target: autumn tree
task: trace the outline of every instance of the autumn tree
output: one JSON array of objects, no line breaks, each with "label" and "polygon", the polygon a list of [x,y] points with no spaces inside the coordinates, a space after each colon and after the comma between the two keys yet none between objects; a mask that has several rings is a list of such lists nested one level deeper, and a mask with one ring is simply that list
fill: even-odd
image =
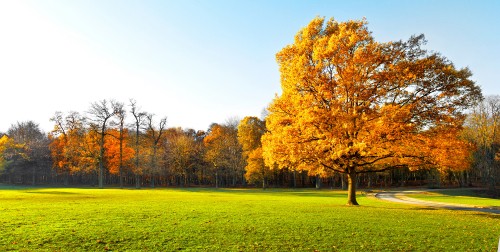
[{"label": "autumn tree", "polygon": [[140,180],[140,176],[142,173],[139,165],[140,159],[140,146],[139,141],[141,130],[145,122],[146,114],[145,112],[141,112],[137,105],[137,103],[134,99],[130,99],[130,112],[134,118],[133,125],[134,130],[135,128],[135,141],[134,145],[135,151],[135,165],[134,169],[135,179],[136,188],[140,188],[141,185]]},{"label": "autumn tree", "polygon": [[54,168],[58,174],[62,174],[64,178],[64,184],[68,185],[69,174],[79,169],[80,163],[80,159],[82,155],[82,143],[85,133],[85,118],[78,113],[79,112],[71,111],[66,116],[61,112],[56,112],[54,116],[50,119],[54,124],[54,129],[49,134],[51,155]]},{"label": "autumn tree", "polygon": [[104,165],[105,141],[108,127],[112,117],[116,114],[116,110],[115,110],[117,103],[114,101],[109,102],[105,99],[100,101],[91,103],[91,107],[87,113],[89,114],[90,127],[92,131],[98,135],[97,143],[98,143],[100,149],[98,158],[99,162],[98,179],[99,188],[103,188],[104,182],[104,175],[105,169]]},{"label": "autumn tree", "polygon": [[9,141],[10,139],[6,135],[0,134],[1,135],[3,135],[0,138],[0,174],[2,173],[5,167],[6,163],[6,161],[4,155],[6,149],[7,149]]},{"label": "autumn tree", "polygon": [[[114,105],[115,119],[117,120],[112,121],[112,125],[116,126],[118,129],[118,134],[108,134],[114,138],[118,141],[118,168],[119,182],[120,188],[123,188],[123,172],[124,154],[124,150],[125,138],[127,137],[128,133],[125,127],[126,112],[124,108],[124,104],[117,101]],[[130,154],[129,149],[127,149],[127,154]],[[126,156],[128,162],[128,156]],[[115,145],[110,145],[113,146]]]},{"label": "autumn tree", "polygon": [[162,135],[165,129],[167,118],[165,117],[161,119],[157,128],[155,125],[153,118],[155,114],[146,114],[145,119],[146,117],[146,136],[149,142],[151,148],[151,152],[150,157],[151,157],[150,168],[150,179],[151,187],[155,187],[154,177],[157,169],[157,152]]},{"label": "autumn tree", "polygon": [[242,150],[237,137],[237,123],[229,122],[224,125],[215,123],[211,125],[209,130],[203,141],[206,148],[205,157],[206,162],[212,165],[214,171],[215,183],[217,189],[220,184],[222,176],[223,174],[232,179],[232,184],[235,185],[237,178],[243,176],[244,161],[242,157]]},{"label": "autumn tree", "polygon": [[196,177],[199,184],[206,184],[209,176],[208,175],[210,167],[206,162],[204,158],[206,149],[204,145],[203,141],[207,133],[205,131],[201,130],[188,129],[184,131],[187,136],[193,140],[192,159],[192,166],[197,176]]},{"label": "autumn tree", "polygon": [[244,185],[246,181],[244,177],[245,171],[244,169],[245,165],[245,161],[242,154],[243,150],[241,145],[238,141],[238,127],[240,119],[236,117],[231,117],[226,120],[224,125],[225,129],[226,141],[227,152],[229,156],[229,165],[227,168],[228,174],[231,180],[232,186],[236,186],[236,184],[239,180]]},{"label": "autumn tree", "polygon": [[217,189],[219,186],[219,171],[221,167],[225,166],[227,162],[223,153],[224,143],[222,139],[223,130],[222,126],[213,123],[210,127],[208,134],[204,139],[204,144],[206,148],[205,156],[205,160],[214,168],[215,186]]},{"label": "autumn tree", "polygon": [[265,126],[265,122],[256,117],[251,116],[247,116],[240,121],[238,125],[238,129],[237,134],[239,143],[241,144],[244,158],[248,157],[249,152],[262,146],[261,143],[261,138],[264,133],[266,129]]},{"label": "autumn tree", "polygon": [[105,152],[104,156],[106,165],[110,173],[110,174],[117,175],[119,180],[120,188],[123,188],[123,178],[125,170],[125,167],[131,167],[133,163],[132,161],[135,153],[133,148],[129,146],[128,141],[129,143],[128,130],[124,129],[120,134],[120,130],[116,129],[109,129],[107,133],[108,138],[105,143]]},{"label": "autumn tree", "polygon": [[36,185],[37,171],[46,171],[50,168],[49,164],[50,152],[48,147],[49,141],[46,134],[41,131],[38,124],[32,121],[28,121],[24,122],[19,122],[11,126],[8,130],[7,135],[14,140],[14,142],[18,147],[22,147],[17,151],[19,157],[13,165],[19,175],[31,173],[31,181],[33,185]]},{"label": "autumn tree", "polygon": [[487,185],[492,192],[494,192],[500,173],[500,96],[490,96],[473,108],[466,121],[466,126],[464,132],[464,137],[472,143],[473,143],[475,147],[473,164],[474,168],[478,170],[482,176],[483,183]]},{"label": "autumn tree", "polygon": [[13,161],[12,158],[13,154],[17,151],[14,151],[22,148],[22,146],[18,145],[16,145],[13,139],[8,137],[9,136],[1,134],[3,135],[0,138],[0,174],[4,174],[7,170],[7,166]]},{"label": "autumn tree", "polygon": [[457,139],[456,134],[464,119],[463,110],[481,96],[480,88],[470,79],[471,73],[467,68],[456,69],[450,61],[439,54],[422,49],[425,40],[423,35],[413,36],[406,41],[376,42],[368,29],[366,20],[341,22],[331,19],[325,22],[324,18],[315,18],[295,36],[294,43],[283,48],[276,56],[280,71],[282,94],[276,97],[269,107],[269,115],[266,119],[268,131],[263,138],[263,155],[268,166],[276,164],[281,168],[294,167],[315,172],[327,169],[348,175],[348,205],[356,205],[356,177],[359,173],[383,171],[403,167],[414,169],[433,166],[442,169],[453,169],[451,159],[467,160],[462,157],[451,157],[440,141],[453,140],[457,145],[453,148],[461,148],[467,144]]},{"label": "autumn tree", "polygon": [[173,174],[180,178],[180,183],[182,186],[189,185],[190,177],[192,174],[193,169],[192,168],[196,166],[197,160],[195,155],[198,154],[196,139],[191,135],[180,128],[171,128],[166,131],[166,140],[164,144],[165,146],[164,150],[165,152],[166,163]]},{"label": "autumn tree", "polygon": [[266,184],[266,180],[270,175],[270,171],[269,167],[265,165],[262,155],[262,151],[261,136],[266,132],[265,122],[256,117],[251,117],[249,116],[240,121],[238,128],[238,142],[242,145],[243,157],[246,161],[246,165],[245,170],[246,170],[245,177],[249,182],[262,181],[262,187],[265,188]]},{"label": "autumn tree", "polygon": [[50,140],[49,149],[50,147],[52,157],[53,167],[58,174],[63,174],[64,180],[64,185],[68,185],[69,174],[70,172],[68,162],[69,157],[65,154],[65,149],[67,145],[68,139],[64,123],[63,114],[60,112],[56,112],[54,116],[50,120],[55,123],[54,129],[48,135]]}]

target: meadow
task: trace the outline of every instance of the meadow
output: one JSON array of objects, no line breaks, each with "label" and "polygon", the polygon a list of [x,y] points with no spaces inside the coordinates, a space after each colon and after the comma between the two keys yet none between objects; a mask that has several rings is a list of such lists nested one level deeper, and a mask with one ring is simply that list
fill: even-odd
[{"label": "meadow", "polygon": [[104,189],[82,188],[24,188],[0,186],[0,251],[168,251],[180,250],[193,251],[496,251],[500,233],[500,215],[463,211],[439,210],[386,202],[360,194],[357,199],[361,206],[355,207],[345,206],[347,192],[327,190],[270,190],[248,189]]}]

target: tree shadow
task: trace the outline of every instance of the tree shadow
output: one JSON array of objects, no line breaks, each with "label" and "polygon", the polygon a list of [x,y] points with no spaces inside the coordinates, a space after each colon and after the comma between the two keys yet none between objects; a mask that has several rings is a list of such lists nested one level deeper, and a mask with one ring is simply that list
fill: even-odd
[{"label": "tree shadow", "polygon": [[57,195],[70,195],[79,194],[74,192],[57,191],[28,191],[23,193],[36,194],[40,194]]},{"label": "tree shadow", "polygon": [[[289,189],[283,188],[268,188],[264,189],[254,188],[168,188],[170,189],[184,192],[201,193],[227,193],[231,194],[252,195],[264,195],[287,196],[314,197],[333,198],[347,198],[347,191],[334,190],[326,189],[304,188],[293,188]],[[366,197],[366,193],[358,192],[357,197],[362,198]]]},{"label": "tree shadow", "polygon": [[465,196],[482,198],[489,199],[500,199],[498,195],[496,196],[489,191],[488,189],[480,188],[461,188],[459,189],[448,189],[436,190],[434,191],[438,193],[447,196]]}]

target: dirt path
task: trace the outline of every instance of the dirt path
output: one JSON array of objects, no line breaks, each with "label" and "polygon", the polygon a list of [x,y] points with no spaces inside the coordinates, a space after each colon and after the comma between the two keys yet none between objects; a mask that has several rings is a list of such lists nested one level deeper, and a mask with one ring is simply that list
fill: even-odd
[{"label": "dirt path", "polygon": [[405,196],[408,194],[412,194],[423,193],[423,191],[394,191],[392,192],[384,192],[376,193],[375,197],[379,199],[399,203],[418,205],[423,206],[435,208],[443,208],[453,210],[476,211],[496,214],[500,214],[500,209],[496,209],[483,207],[479,207],[471,205],[457,204],[436,202],[426,201],[418,199],[412,198]]}]

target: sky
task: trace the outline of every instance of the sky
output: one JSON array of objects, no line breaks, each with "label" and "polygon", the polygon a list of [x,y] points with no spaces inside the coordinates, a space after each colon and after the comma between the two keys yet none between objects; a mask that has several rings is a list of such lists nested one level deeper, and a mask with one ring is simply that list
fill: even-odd
[{"label": "sky", "polygon": [[0,0],[0,132],[6,132],[13,123],[31,120],[37,123],[46,133],[53,129],[53,123],[49,120],[57,110],[64,113],[75,111],[85,114],[91,103],[105,99],[119,101],[129,105],[129,99],[135,99],[142,110],[154,114],[157,121],[166,116],[167,126],[205,130],[213,123],[223,123],[230,118],[242,118],[246,116],[259,116],[280,90],[279,75],[275,54],[285,46],[292,43],[295,34],[317,16],[343,21],[366,18],[370,30],[377,41],[406,40],[412,35],[423,33],[428,41],[426,49],[439,52],[453,62],[457,68],[469,67],[477,84],[481,86],[484,95],[500,95],[500,17],[500,1],[467,1],[453,0],[427,1],[393,0],[389,1],[251,0],[246,1],[216,0],[164,0],[158,1],[106,0],[77,0],[73,1],[57,0],[32,1],[22,0]]}]

